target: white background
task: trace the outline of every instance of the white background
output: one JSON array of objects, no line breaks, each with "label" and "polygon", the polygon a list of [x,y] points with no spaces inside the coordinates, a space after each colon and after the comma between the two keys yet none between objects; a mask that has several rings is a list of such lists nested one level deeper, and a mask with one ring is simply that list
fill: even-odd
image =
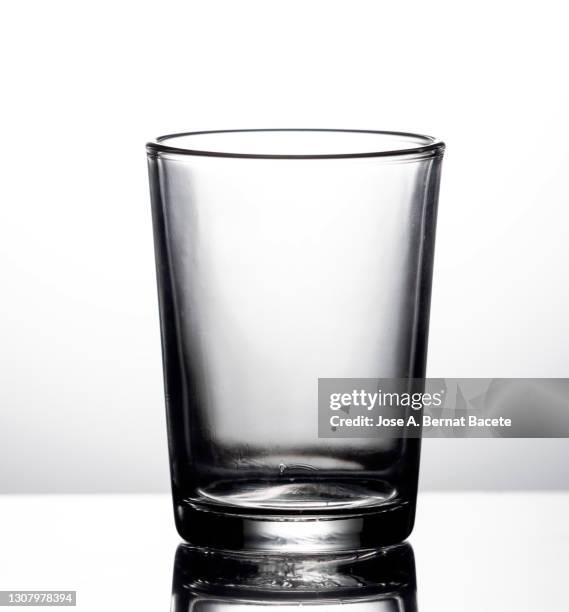
[{"label": "white background", "polygon": [[[417,131],[441,137],[447,144],[440,203],[428,373],[448,377],[569,377],[569,285],[567,281],[569,205],[568,44],[564,3],[547,0],[538,3],[487,1],[476,2],[288,1],[127,2],[11,1],[0,8],[1,95],[0,322],[0,492],[166,491],[168,478],[158,322],[144,144],[150,137],[175,131],[251,127],[333,127]],[[568,488],[569,440],[424,441],[422,487],[455,489]]]}]

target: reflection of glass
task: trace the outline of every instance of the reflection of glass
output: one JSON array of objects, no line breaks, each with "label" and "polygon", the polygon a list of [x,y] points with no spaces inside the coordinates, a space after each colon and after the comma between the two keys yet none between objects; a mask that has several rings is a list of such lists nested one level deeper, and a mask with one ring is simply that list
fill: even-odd
[{"label": "reflection of glass", "polygon": [[413,552],[409,543],[359,554],[298,556],[274,555],[253,556],[234,553],[209,552],[183,544],[177,550],[174,567],[172,612],[261,612],[271,605],[278,606],[281,612],[301,608],[306,611],[313,609],[343,612],[416,612],[416,588]]},{"label": "reflection of glass", "polygon": [[326,130],[265,130],[173,135],[148,145],[161,318],[173,496],[178,530],[183,538],[196,545],[230,549],[300,552],[362,549],[404,541],[414,521],[420,441],[404,439],[324,439],[318,437],[317,390],[319,377],[418,378],[424,377],[437,200],[443,144],[430,137],[399,133]]}]

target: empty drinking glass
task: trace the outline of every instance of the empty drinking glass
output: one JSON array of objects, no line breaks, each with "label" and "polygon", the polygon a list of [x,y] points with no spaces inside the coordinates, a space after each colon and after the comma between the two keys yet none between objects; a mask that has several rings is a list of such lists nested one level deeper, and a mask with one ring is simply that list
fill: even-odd
[{"label": "empty drinking glass", "polygon": [[172,486],[176,521],[180,536],[195,544],[226,549],[260,551],[348,551],[403,541],[413,528],[421,440],[402,437],[328,439],[318,437],[318,378],[424,378],[439,179],[444,145],[431,137],[405,133],[349,130],[240,130],[178,134],[162,137],[148,146],[163,353]]}]

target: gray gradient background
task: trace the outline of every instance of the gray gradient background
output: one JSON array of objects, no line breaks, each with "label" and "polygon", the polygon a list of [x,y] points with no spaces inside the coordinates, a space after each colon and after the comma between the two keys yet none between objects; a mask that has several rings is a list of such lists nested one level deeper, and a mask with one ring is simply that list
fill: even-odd
[{"label": "gray gradient background", "polygon": [[[472,10],[453,2],[406,3],[314,1],[279,4],[258,1],[228,2],[38,2],[4,4],[2,52],[9,59],[3,76],[0,235],[1,271],[0,330],[0,492],[149,492],[169,489],[156,294],[144,146],[145,139],[177,130],[289,126],[395,129],[432,133],[448,142],[440,203],[428,375],[435,377],[569,377],[568,182],[569,145],[566,17],[562,3],[545,0],[536,12],[517,3],[481,1]],[[564,489],[569,486],[569,440],[425,440],[421,479],[423,489]]]}]

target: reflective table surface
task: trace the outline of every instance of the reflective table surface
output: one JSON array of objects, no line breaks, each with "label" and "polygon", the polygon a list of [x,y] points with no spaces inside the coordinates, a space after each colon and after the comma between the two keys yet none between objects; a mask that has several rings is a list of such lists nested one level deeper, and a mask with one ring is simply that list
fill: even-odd
[{"label": "reflective table surface", "polygon": [[301,608],[350,612],[404,612],[569,610],[566,582],[569,569],[569,493],[425,493],[420,496],[415,530],[407,544],[358,555],[241,557],[197,550],[182,544],[174,529],[170,499],[168,495],[108,495],[0,496],[0,591],[76,590],[78,610],[134,610],[138,611],[249,612],[277,604],[280,612]]}]

